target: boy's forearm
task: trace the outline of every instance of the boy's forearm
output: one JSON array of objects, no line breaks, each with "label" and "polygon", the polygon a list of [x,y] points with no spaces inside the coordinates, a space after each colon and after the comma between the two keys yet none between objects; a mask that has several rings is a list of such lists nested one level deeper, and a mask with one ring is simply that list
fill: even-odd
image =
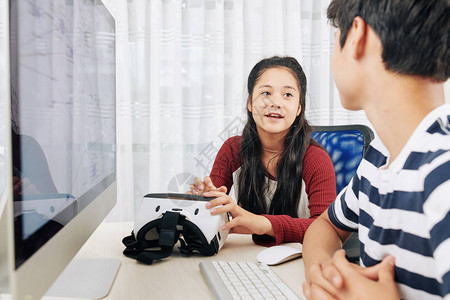
[{"label": "boy's forearm", "polygon": [[329,220],[327,211],[326,211],[311,224],[306,232],[303,242],[303,253],[302,255],[305,266],[305,273],[307,280],[309,275],[309,269],[314,262],[320,262],[331,258],[336,251],[342,247],[342,240],[344,240],[351,234],[342,231],[333,226],[330,220]]}]

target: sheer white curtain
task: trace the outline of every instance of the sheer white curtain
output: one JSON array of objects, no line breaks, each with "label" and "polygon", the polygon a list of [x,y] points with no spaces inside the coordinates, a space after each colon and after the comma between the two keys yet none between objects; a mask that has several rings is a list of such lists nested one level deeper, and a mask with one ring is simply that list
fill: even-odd
[{"label": "sheer white curtain", "polygon": [[7,158],[7,153],[8,149],[6,147],[10,129],[9,116],[10,104],[10,98],[4,95],[9,95],[9,34],[7,30],[9,20],[8,15],[9,11],[8,6],[8,1],[0,0],[0,216],[2,215],[6,202],[6,187],[8,182],[6,175],[8,173]]},{"label": "sheer white curtain", "polygon": [[117,21],[118,54],[118,66],[119,168],[119,203],[109,218],[113,220],[133,220],[134,206],[145,193],[169,191],[181,192],[187,189],[194,176],[208,175],[218,149],[227,138],[240,133],[246,118],[246,79],[252,66],[262,58],[274,55],[287,55],[296,57],[304,68],[308,81],[306,116],[312,125],[368,123],[363,112],[348,112],[341,107],[338,94],[334,85],[329,64],[333,43],[334,29],[327,23],[326,10],[330,0],[136,0],[120,1],[108,0],[108,4]]}]

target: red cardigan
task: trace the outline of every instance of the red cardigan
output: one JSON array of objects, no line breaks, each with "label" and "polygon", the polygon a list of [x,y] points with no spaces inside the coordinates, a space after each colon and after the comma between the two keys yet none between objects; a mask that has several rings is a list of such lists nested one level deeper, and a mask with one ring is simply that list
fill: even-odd
[{"label": "red cardigan", "polygon": [[[309,202],[308,207],[310,211],[310,217],[306,219],[300,218],[294,218],[287,215],[264,215],[272,224],[275,237],[264,235],[253,235],[253,239],[255,243],[267,246],[271,246],[285,242],[302,242],[305,232],[314,219],[318,217],[322,212],[326,210],[331,203],[336,197],[336,190],[335,175],[331,159],[325,150],[315,145],[310,145],[307,149],[303,161],[303,171],[302,176],[305,186],[305,191],[308,197]],[[230,138],[223,144],[216,157],[210,176],[213,183],[216,187],[225,186],[229,192],[233,184],[233,173],[237,171],[242,165],[242,157],[240,156],[241,142],[241,136],[235,136]]]}]

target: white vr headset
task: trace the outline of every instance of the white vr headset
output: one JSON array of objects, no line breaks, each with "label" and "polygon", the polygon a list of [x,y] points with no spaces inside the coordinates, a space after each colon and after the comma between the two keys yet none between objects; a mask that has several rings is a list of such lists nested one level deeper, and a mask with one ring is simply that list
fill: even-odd
[{"label": "white vr headset", "polygon": [[191,254],[194,250],[208,256],[216,254],[222,247],[230,231],[223,231],[219,228],[229,221],[228,214],[211,215],[209,210],[205,206],[206,202],[212,199],[197,195],[174,193],[145,194],[140,204],[136,209],[136,213],[134,230],[131,235],[124,238],[123,242],[126,247],[124,255],[151,265],[154,260],[167,257],[171,254],[176,243],[180,242],[180,252],[184,254]]}]

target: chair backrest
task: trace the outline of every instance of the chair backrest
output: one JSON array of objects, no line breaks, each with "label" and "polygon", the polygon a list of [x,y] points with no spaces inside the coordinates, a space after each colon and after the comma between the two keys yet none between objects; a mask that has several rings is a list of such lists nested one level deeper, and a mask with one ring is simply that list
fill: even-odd
[{"label": "chair backrest", "polygon": [[321,126],[312,126],[313,130],[311,137],[323,146],[330,156],[334,167],[336,178],[336,192],[339,193],[349,182],[354,175],[368,146],[374,137],[374,133],[368,126],[357,124],[353,125],[343,125]]},{"label": "chair backrest", "polygon": [[[321,144],[326,150],[330,156],[335,170],[336,180],[336,192],[339,193],[343,188],[347,186],[349,182],[356,172],[359,165],[368,146],[375,136],[373,132],[368,126],[356,124],[354,125],[315,126],[314,125],[311,137]],[[358,263],[360,255],[360,243],[358,233],[353,233],[344,244],[343,248],[346,252],[347,259],[352,262]]]}]

